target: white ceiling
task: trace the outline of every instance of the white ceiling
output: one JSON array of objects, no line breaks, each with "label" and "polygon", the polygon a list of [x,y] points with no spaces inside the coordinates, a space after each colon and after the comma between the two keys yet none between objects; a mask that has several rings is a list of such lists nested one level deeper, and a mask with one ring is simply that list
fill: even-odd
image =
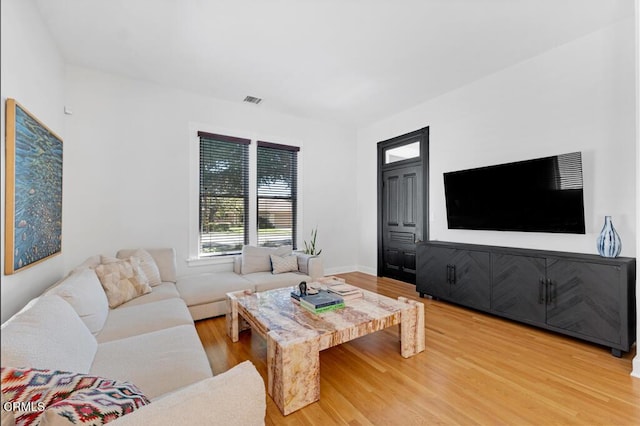
[{"label": "white ceiling", "polygon": [[628,0],[35,0],[67,64],[68,63],[146,80],[239,103],[248,95],[265,98],[259,106],[301,116],[360,126],[406,109],[575,39],[634,14],[634,1]]}]

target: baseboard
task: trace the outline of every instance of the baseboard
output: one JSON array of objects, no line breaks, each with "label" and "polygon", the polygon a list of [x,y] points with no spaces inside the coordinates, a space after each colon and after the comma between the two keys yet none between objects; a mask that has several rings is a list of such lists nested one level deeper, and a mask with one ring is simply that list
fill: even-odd
[{"label": "baseboard", "polygon": [[637,354],[633,360],[632,365],[633,369],[631,373],[631,376],[635,377],[639,379],[640,379],[640,354]]},{"label": "baseboard", "polygon": [[354,272],[359,272],[374,276],[378,276],[376,270],[371,268],[360,266],[352,265],[350,266],[343,266],[339,267],[325,268],[324,275],[333,275]]},{"label": "baseboard", "polygon": [[324,273],[326,276],[339,274],[353,272],[357,271],[357,270],[356,266],[341,266],[339,267],[325,268]]},{"label": "baseboard", "polygon": [[357,271],[363,273],[374,276],[377,276],[377,270],[372,268],[367,267],[360,265],[357,267]]}]

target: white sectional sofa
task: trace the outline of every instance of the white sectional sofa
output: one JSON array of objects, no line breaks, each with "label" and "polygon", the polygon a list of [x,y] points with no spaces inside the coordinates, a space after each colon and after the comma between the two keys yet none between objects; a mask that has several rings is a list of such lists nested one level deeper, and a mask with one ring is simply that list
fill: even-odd
[{"label": "white sectional sofa", "polygon": [[[69,372],[101,377],[134,384],[151,403],[115,420],[113,424],[240,424],[263,425],[266,408],[264,382],[252,363],[245,362],[220,375],[213,376],[208,359],[195,328],[192,316],[178,290],[188,288],[188,284],[177,283],[175,251],[171,249],[146,249],[147,259],[139,264],[141,269],[155,265],[157,277],[139,288],[135,276],[128,281],[141,294],[115,307],[108,306],[115,300],[104,288],[104,280],[112,279],[114,268],[136,267],[135,256],[128,262],[94,256],[74,270],[63,280],[32,301],[3,325],[1,331],[1,358],[3,370],[2,400],[11,395],[18,395],[17,391],[10,392],[3,375],[11,369],[20,367]],[[141,251],[120,251],[117,256],[124,259]],[[56,415],[52,419],[62,422],[65,416]],[[208,284],[215,287],[215,280]]]}]

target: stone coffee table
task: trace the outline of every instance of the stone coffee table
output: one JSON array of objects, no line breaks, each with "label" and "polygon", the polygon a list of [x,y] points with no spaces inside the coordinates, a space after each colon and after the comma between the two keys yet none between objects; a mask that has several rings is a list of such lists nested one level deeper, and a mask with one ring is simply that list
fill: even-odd
[{"label": "stone coffee table", "polygon": [[228,312],[226,316],[227,332],[233,343],[238,341],[240,331],[249,328],[259,333],[267,342],[268,393],[285,416],[319,399],[320,395],[319,355],[320,351],[394,325],[400,325],[400,352],[403,357],[407,358],[425,350],[424,307],[422,303],[401,297],[397,300],[362,289],[364,297],[345,301],[345,308],[318,314],[311,313],[292,301],[290,295],[294,286],[262,292],[253,293],[249,290],[227,294]]}]

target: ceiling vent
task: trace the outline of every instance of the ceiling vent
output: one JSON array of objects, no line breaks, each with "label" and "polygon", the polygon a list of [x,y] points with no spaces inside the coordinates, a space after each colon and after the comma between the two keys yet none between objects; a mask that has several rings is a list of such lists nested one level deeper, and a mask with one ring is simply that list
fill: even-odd
[{"label": "ceiling vent", "polygon": [[245,102],[256,104],[256,105],[261,103],[262,101],[262,99],[257,97],[250,96],[246,96],[244,99],[244,103]]}]

